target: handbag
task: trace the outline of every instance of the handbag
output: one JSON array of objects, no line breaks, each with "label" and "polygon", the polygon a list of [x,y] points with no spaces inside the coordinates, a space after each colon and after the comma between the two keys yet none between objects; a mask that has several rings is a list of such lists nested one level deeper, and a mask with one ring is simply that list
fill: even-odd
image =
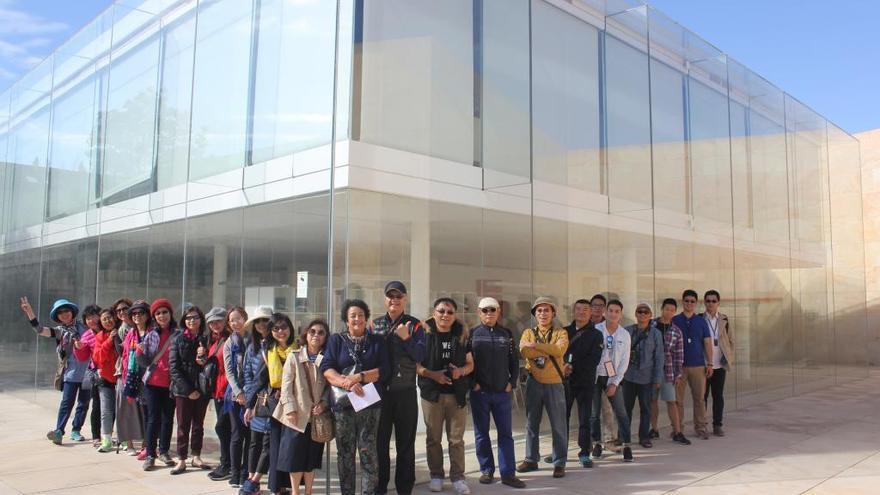
[{"label": "handbag", "polygon": [[100,378],[98,374],[98,370],[92,367],[86,369],[81,385],[81,389],[86,391],[91,390],[99,385]]},{"label": "handbag", "polygon": [[161,348],[153,358],[150,364],[147,368],[145,372],[143,373],[142,380],[145,385],[147,384],[152,374],[155,370],[158,362],[161,358],[168,350],[170,346],[173,336],[174,335],[167,337],[166,341]]},{"label": "handbag", "polygon": [[[262,418],[270,418],[279,403],[278,393],[272,393],[269,389],[257,393],[257,398],[254,410],[254,416]],[[261,356],[268,371],[268,365],[266,353],[260,352]]]},{"label": "handbag", "polygon": [[[331,386],[330,397],[333,407],[337,409],[347,409],[352,407],[348,395],[349,391],[343,388],[335,386]],[[340,371],[342,375],[349,375],[358,373],[362,371],[362,367],[358,353],[352,350],[348,337],[343,334],[343,339],[346,344],[346,348],[351,359],[356,363]]]},{"label": "handbag", "polygon": [[54,388],[58,391],[63,391],[64,381],[64,375],[66,371],[67,367],[67,357],[61,357],[61,355],[58,355],[58,360],[55,374],[53,382]]},{"label": "handbag", "polygon": [[216,356],[218,349],[220,349],[224,343],[224,339],[222,339],[215,345],[214,352],[210,353],[205,364],[199,373],[197,386],[200,393],[203,397],[213,397],[216,388],[216,384],[219,372],[219,365]]},{"label": "handbag", "polygon": [[[311,439],[318,443],[326,443],[331,441],[335,436],[335,430],[332,416],[330,415],[329,410],[325,409],[321,414],[311,417]],[[305,374],[305,378],[313,404],[317,404],[318,402],[315,397],[312,382],[313,381],[305,362],[303,362],[302,367]]]}]

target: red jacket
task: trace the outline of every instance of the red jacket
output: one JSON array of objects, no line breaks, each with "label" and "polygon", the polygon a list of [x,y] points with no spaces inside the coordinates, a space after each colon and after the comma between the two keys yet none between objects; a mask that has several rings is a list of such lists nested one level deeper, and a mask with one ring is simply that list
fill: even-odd
[{"label": "red jacket", "polygon": [[223,348],[227,337],[223,337],[210,346],[208,351],[208,355],[213,355],[216,351],[216,358],[218,365],[218,372],[214,397],[216,399],[223,399],[228,383],[226,376],[223,355]]},{"label": "red jacket", "polygon": [[114,341],[109,332],[102,331],[95,334],[94,347],[92,353],[92,358],[93,362],[98,369],[100,377],[107,383],[111,384],[115,384],[117,379],[115,375],[115,371],[118,355]]}]

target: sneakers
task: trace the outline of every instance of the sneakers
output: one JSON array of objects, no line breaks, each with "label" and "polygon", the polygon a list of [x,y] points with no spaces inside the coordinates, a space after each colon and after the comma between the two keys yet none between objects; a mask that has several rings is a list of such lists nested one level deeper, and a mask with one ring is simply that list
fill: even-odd
[{"label": "sneakers", "polygon": [[146,460],[147,456],[147,453],[146,448],[142,448],[136,455],[137,455],[137,460],[142,461]]},{"label": "sneakers", "polygon": [[649,432],[649,437],[652,439],[659,439],[660,437],[659,431],[655,429],[651,429]]},{"label": "sneakers", "polygon": [[220,481],[229,479],[231,475],[228,467],[223,466],[219,466],[213,470],[214,471],[209,472],[207,476],[214,481]]},{"label": "sneakers", "polygon": [[532,461],[524,460],[516,467],[516,471],[522,473],[536,471],[539,469],[537,463]]},{"label": "sneakers", "polygon": [[482,473],[479,479],[479,483],[484,484],[492,484],[494,480],[494,477],[492,473]]},{"label": "sneakers", "polygon": [[85,439],[78,430],[73,430],[70,436],[70,437],[72,441],[81,442],[81,441],[85,441]]},{"label": "sneakers", "polygon": [[97,451],[101,453],[108,453],[113,451],[112,439],[111,435],[102,435],[102,440]]},{"label": "sneakers", "polygon": [[61,430],[55,430],[47,432],[47,439],[56,445],[62,445],[62,440],[63,435]]},{"label": "sneakers", "polygon": [[467,484],[463,479],[460,479],[452,482],[453,488],[458,495],[470,495],[471,491]]},{"label": "sneakers", "polygon": [[676,442],[683,445],[691,445],[691,441],[686,438],[683,434],[682,432],[679,432],[674,434],[672,438],[674,442]]},{"label": "sneakers", "polygon": [[515,476],[511,476],[507,477],[502,477],[501,480],[502,484],[518,489],[525,488],[526,486],[525,482],[524,482]]},{"label": "sneakers", "polygon": [[584,468],[590,468],[594,467],[593,461],[591,460],[589,455],[587,454],[580,454],[578,457],[579,461]]},{"label": "sneakers", "polygon": [[555,466],[553,470],[553,477],[556,478],[561,478],[565,476],[565,467],[563,466]]},{"label": "sneakers", "polygon": [[242,480],[241,479],[241,475],[238,473],[232,473],[229,479],[228,484],[233,488],[237,488],[241,487]]},{"label": "sneakers", "polygon": [[159,455],[158,460],[163,463],[167,466],[173,466],[175,463],[171,457],[167,452]]},{"label": "sneakers", "polygon": [[623,449],[623,462],[633,462],[633,457],[631,448],[628,446],[624,446]]},{"label": "sneakers", "polygon": [[713,426],[713,435],[715,436],[722,437],[726,436],[721,426]]},{"label": "sneakers", "polygon": [[241,487],[239,491],[239,495],[254,495],[260,493],[260,482],[255,482],[247,478],[242,484],[241,482]]},{"label": "sneakers", "polygon": [[145,471],[152,471],[155,465],[155,458],[153,457],[147,457],[144,461],[142,468]]},{"label": "sneakers", "polygon": [[644,448],[652,448],[653,446],[653,444],[651,440],[649,439],[645,439],[640,441],[640,445]]},{"label": "sneakers", "polygon": [[429,484],[429,488],[431,492],[441,492],[443,489],[443,478],[431,478]]},{"label": "sneakers", "polygon": [[591,457],[596,460],[601,459],[602,454],[603,450],[602,446],[600,443],[596,443],[593,448]]}]

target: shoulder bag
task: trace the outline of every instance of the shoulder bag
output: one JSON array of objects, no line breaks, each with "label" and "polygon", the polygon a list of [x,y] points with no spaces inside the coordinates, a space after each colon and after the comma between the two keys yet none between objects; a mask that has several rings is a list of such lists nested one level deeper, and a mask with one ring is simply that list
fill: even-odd
[{"label": "shoulder bag", "polygon": [[222,339],[215,344],[214,351],[207,356],[206,364],[203,367],[198,376],[198,388],[201,395],[209,398],[213,397],[216,387],[219,370],[219,365],[216,356],[219,350],[225,343],[225,339]]},{"label": "shoulder bag", "polygon": [[147,384],[152,374],[155,370],[158,362],[161,358],[168,350],[174,335],[169,335],[166,341],[153,358],[150,364],[147,368],[145,372],[143,373],[142,380],[144,384]]},{"label": "shoulder bag", "polygon": [[[321,414],[311,417],[311,439],[316,442],[321,443],[327,443],[334,439],[335,433],[333,419],[328,407]],[[320,401],[315,398],[312,382],[313,382],[311,375],[305,362],[302,362],[302,369],[305,374],[305,378],[313,404],[316,404]]]}]

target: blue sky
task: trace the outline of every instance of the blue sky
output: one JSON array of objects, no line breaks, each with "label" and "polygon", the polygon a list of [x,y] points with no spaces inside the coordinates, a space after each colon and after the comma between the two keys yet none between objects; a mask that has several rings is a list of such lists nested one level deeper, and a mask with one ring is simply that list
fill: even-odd
[{"label": "blue sky", "polygon": [[[673,0],[652,0],[651,4],[849,132],[880,128],[880,89],[880,0]],[[107,6],[112,0],[0,0],[0,90],[5,89]]]}]

